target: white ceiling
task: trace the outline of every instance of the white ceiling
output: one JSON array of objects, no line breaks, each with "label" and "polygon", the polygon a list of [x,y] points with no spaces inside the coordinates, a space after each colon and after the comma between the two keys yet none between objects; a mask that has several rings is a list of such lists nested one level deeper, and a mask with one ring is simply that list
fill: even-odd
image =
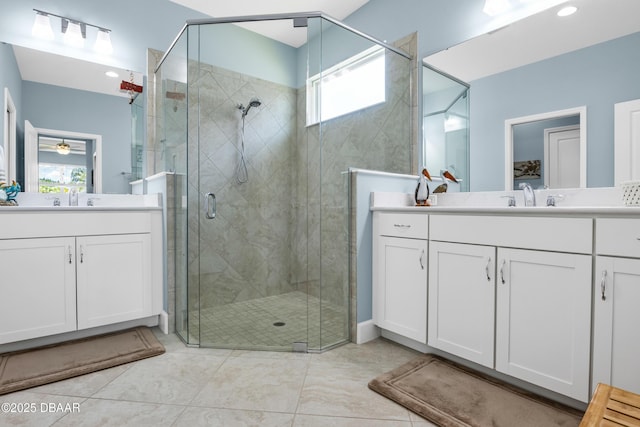
[{"label": "white ceiling", "polygon": [[565,5],[558,6],[524,19],[492,33],[483,35],[425,58],[425,62],[466,82],[471,82],[477,79],[555,56],[640,31],[640,0],[572,0],[566,4],[575,4],[579,11],[573,15],[562,18],[557,16],[556,12]]},{"label": "white ceiling", "polygon": [[[313,12],[320,11],[338,20],[342,20],[365,4],[370,0],[272,0],[268,1],[258,0],[231,1],[227,0],[169,0],[173,2],[208,15],[214,18],[304,12]],[[240,26],[268,37],[295,47],[303,45],[306,41],[306,31],[292,31],[291,22],[280,21],[278,22],[250,22],[238,24]]]},{"label": "white ceiling", "polygon": [[[116,96],[126,97],[130,96],[128,92],[120,90],[120,84],[122,80],[131,81],[131,72],[126,70],[55,54],[14,45],[13,48],[17,63],[23,80],[93,92]],[[133,72],[134,84],[143,85],[143,77],[141,73]],[[115,71],[119,76],[115,78],[105,76],[106,71]]]}]

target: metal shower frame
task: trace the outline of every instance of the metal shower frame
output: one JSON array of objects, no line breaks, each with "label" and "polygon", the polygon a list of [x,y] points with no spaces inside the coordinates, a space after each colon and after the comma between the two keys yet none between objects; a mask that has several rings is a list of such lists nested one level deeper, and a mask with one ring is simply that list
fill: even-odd
[{"label": "metal shower frame", "polygon": [[413,60],[413,56],[405,52],[400,49],[363,32],[351,27],[332,17],[322,12],[314,12],[285,13],[277,14],[270,14],[243,16],[237,16],[217,18],[210,18],[187,20],[160,60],[154,71],[157,72],[180,38],[189,26],[194,25],[201,25],[227,23],[253,22],[262,21],[268,21],[294,19],[294,26],[306,26],[306,20],[310,18],[322,18],[342,28],[373,42],[410,60]]}]

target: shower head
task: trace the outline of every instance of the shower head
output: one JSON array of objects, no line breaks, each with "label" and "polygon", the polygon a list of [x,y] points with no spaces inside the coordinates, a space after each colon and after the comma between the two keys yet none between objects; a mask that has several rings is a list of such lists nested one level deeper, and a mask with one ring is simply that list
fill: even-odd
[{"label": "shower head", "polygon": [[252,98],[249,103],[247,107],[245,107],[241,104],[238,108],[242,111],[242,117],[244,118],[247,114],[251,107],[258,107],[261,105],[261,101],[257,98]]}]

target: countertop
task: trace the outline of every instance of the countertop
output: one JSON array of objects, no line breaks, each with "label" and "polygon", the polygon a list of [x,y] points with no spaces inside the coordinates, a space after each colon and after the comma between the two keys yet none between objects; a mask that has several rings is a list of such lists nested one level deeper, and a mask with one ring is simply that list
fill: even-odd
[{"label": "countertop", "polygon": [[87,212],[98,211],[102,212],[109,211],[139,211],[162,210],[162,208],[158,206],[0,206],[0,214],[14,212],[41,212],[54,213],[58,212],[62,213],[79,212]]},{"label": "countertop", "polygon": [[569,215],[624,216],[640,216],[640,207],[622,206],[617,207],[601,206],[562,206],[548,207],[544,206],[532,207],[506,207],[484,206],[391,206],[372,206],[371,211],[392,212],[410,212],[433,213],[477,214],[520,215]]},{"label": "countertop", "polygon": [[[640,217],[640,206],[627,206],[623,204],[619,189],[615,188],[564,190],[564,195],[557,195],[556,206],[546,206],[546,199],[551,190],[541,191],[536,189],[537,198],[542,205],[531,207],[525,207],[521,191],[513,192],[455,193],[438,195],[438,204],[431,206],[415,206],[412,194],[385,192],[372,192],[370,200],[370,210],[381,212],[417,212],[424,213],[496,215],[523,216],[596,216]],[[516,207],[509,207],[506,200],[510,197],[516,200]]]}]

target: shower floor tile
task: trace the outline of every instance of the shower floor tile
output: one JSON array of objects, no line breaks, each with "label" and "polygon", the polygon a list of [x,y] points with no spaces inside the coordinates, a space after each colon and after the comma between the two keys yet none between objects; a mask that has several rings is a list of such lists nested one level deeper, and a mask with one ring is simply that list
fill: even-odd
[{"label": "shower floor tile", "polygon": [[200,346],[205,347],[215,347],[245,349],[291,350],[293,343],[302,342],[308,343],[309,349],[319,349],[348,340],[346,309],[322,301],[318,298],[299,291],[288,293],[224,305],[200,310],[199,317],[197,311],[190,314],[191,325],[200,325]]}]

